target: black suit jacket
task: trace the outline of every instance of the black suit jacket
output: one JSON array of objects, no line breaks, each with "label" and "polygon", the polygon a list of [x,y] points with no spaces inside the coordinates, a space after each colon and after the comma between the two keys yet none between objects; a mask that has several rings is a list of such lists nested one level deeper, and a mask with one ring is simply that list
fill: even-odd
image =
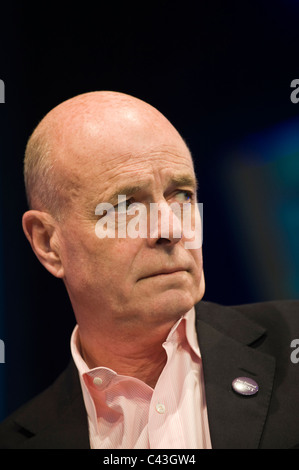
[{"label": "black suit jacket", "polygon": [[[299,301],[281,301],[230,307],[224,307],[213,303],[201,302],[196,305],[196,327],[203,363],[205,386],[212,447],[226,449],[253,449],[257,448],[282,449],[299,447],[299,364],[293,364],[290,357],[292,350],[290,346],[292,340],[299,337]],[[68,367],[48,389],[5,420],[0,426],[0,448],[53,449],[89,449],[88,424],[77,371],[72,361]],[[252,377],[259,385],[258,394],[248,397],[237,394],[232,388],[232,381],[239,376]]]}]

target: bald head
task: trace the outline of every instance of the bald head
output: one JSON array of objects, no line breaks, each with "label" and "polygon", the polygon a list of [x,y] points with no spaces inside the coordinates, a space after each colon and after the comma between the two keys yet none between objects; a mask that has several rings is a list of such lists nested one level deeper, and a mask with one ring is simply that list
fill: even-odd
[{"label": "bald head", "polygon": [[100,163],[107,171],[107,164],[113,166],[114,159],[122,155],[126,158],[130,158],[134,145],[140,154],[146,153],[151,146],[153,133],[157,137],[155,145],[161,149],[164,145],[170,147],[172,141],[180,141],[183,149],[186,145],[175,129],[165,117],[156,109],[143,101],[131,96],[121,93],[109,91],[100,91],[81,94],[60,104],[48,113],[42,120],[31,135],[26,148],[24,166],[25,182],[28,201],[31,208],[49,212],[57,218],[62,216],[70,206],[76,197],[80,197],[85,188],[82,175],[85,174],[85,185],[89,174],[93,174],[96,162],[98,170]]}]

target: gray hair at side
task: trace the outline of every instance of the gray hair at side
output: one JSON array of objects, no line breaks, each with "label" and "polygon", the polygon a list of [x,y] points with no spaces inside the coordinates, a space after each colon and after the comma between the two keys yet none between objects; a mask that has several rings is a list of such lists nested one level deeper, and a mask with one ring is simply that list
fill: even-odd
[{"label": "gray hair at side", "polygon": [[24,179],[26,195],[29,209],[38,210],[48,212],[57,219],[61,218],[63,202],[63,187],[62,178],[58,177],[57,172],[54,168],[54,157],[52,153],[51,139],[49,134],[41,123],[35,129],[28,140],[25,151],[24,164]]}]

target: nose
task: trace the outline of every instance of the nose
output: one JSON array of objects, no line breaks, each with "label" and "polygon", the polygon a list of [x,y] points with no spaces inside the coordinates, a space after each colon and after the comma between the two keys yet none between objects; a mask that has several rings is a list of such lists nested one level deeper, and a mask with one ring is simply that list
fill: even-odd
[{"label": "nose", "polygon": [[170,246],[174,245],[180,241],[182,237],[181,214],[181,210],[179,205],[170,205],[166,202],[159,203],[150,203],[149,230],[148,237],[147,239],[149,246],[161,245]]}]

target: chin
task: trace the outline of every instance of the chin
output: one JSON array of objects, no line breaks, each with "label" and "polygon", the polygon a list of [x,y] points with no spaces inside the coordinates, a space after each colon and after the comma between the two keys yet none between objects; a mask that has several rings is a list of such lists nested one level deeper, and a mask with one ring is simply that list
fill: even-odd
[{"label": "chin", "polygon": [[193,297],[190,292],[186,292],[178,290],[171,290],[163,295],[157,296],[153,303],[153,307],[151,311],[153,316],[166,320],[176,320],[189,311],[194,305],[198,300]]}]

